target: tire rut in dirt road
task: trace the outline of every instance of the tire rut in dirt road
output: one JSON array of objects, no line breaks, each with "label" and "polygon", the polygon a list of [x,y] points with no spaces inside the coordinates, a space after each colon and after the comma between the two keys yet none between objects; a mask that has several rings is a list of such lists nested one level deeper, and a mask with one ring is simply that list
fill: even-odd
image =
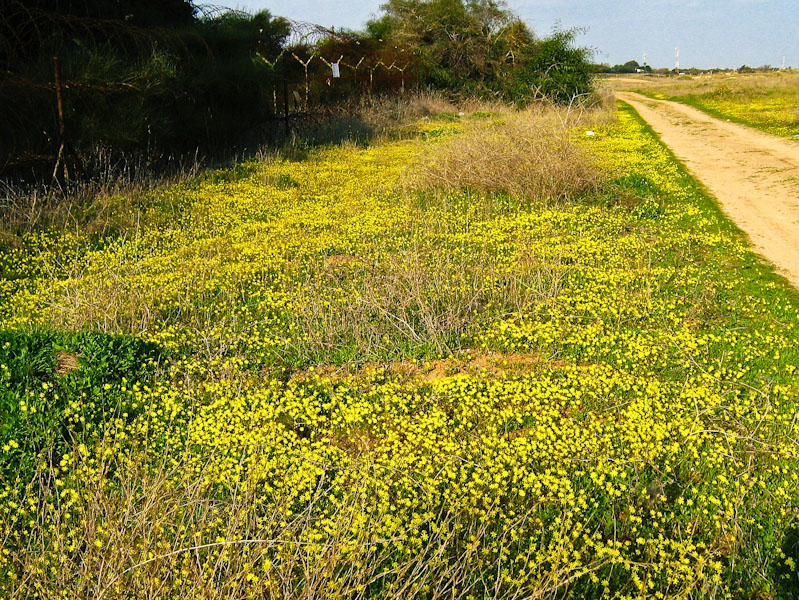
[{"label": "tire rut in dirt road", "polygon": [[675,102],[656,100],[632,92],[617,92],[617,98],[631,105],[700,182],[716,197],[725,213],[749,236],[756,251],[773,263],[794,286],[799,287],[799,144],[740,125],[720,120],[692,107]]}]

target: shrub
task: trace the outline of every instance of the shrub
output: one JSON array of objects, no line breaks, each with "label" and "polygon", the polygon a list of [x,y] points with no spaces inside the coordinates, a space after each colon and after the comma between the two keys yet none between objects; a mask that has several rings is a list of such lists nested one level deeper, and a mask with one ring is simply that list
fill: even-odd
[{"label": "shrub", "polygon": [[405,48],[420,60],[420,80],[427,85],[466,94],[498,97],[524,105],[543,96],[559,103],[568,103],[575,97],[592,91],[591,78],[590,50],[574,45],[578,30],[555,31],[551,36],[537,39],[522,21],[501,3],[493,0],[466,2],[459,0],[391,0],[384,7],[385,15],[369,24],[369,31],[376,35],[389,38],[389,43]]}]

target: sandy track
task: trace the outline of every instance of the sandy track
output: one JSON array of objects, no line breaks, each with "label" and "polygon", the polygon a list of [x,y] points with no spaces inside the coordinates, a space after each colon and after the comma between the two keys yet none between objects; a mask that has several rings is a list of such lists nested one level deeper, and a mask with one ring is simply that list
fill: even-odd
[{"label": "sandy track", "polygon": [[750,238],[755,249],[778,268],[795,286],[799,287],[799,144],[746,127],[712,117],[695,108],[674,102],[651,99],[632,92],[616,92],[617,98],[629,104],[647,121],[674,153],[719,201],[723,210]]}]

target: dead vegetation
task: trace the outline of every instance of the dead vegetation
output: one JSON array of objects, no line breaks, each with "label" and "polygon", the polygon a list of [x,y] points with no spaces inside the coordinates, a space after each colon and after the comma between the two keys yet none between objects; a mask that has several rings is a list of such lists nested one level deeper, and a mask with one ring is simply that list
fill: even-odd
[{"label": "dead vegetation", "polygon": [[291,379],[302,382],[316,380],[332,383],[353,379],[374,377],[375,373],[381,373],[392,380],[403,382],[434,382],[459,374],[495,378],[509,377],[527,374],[532,370],[551,366],[562,367],[566,363],[534,353],[502,353],[481,349],[470,349],[466,348],[449,357],[429,360],[405,360],[386,363],[368,363],[364,365],[318,365],[291,374]]},{"label": "dead vegetation", "polygon": [[433,146],[406,172],[403,184],[404,190],[412,192],[450,192],[464,190],[486,193],[501,193],[526,202],[539,201],[557,202],[574,200],[584,194],[598,190],[605,176],[584,151],[572,143],[571,132],[574,127],[594,124],[609,118],[609,111],[602,109],[586,110],[582,107],[561,108],[543,105],[535,105],[523,111],[501,111],[488,120],[470,121],[462,134]]}]

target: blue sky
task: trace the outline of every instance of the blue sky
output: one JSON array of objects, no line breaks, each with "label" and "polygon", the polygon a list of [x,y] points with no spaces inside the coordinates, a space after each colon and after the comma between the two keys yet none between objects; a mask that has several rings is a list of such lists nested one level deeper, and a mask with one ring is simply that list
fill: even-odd
[{"label": "blue sky", "polygon": [[[766,64],[779,66],[784,55],[789,66],[799,67],[799,0],[557,0],[508,0],[508,6],[528,23],[538,35],[547,34],[558,22],[563,28],[580,27],[587,29],[579,38],[581,44],[595,49],[597,62],[622,63],[632,59],[642,62],[643,51],[647,53],[648,63],[654,67],[674,67],[674,47],[680,46],[681,67],[738,67],[744,64],[755,66]],[[222,4],[251,11],[266,8],[274,14],[328,26],[360,28],[367,19],[379,13],[381,0],[222,0]]]}]

